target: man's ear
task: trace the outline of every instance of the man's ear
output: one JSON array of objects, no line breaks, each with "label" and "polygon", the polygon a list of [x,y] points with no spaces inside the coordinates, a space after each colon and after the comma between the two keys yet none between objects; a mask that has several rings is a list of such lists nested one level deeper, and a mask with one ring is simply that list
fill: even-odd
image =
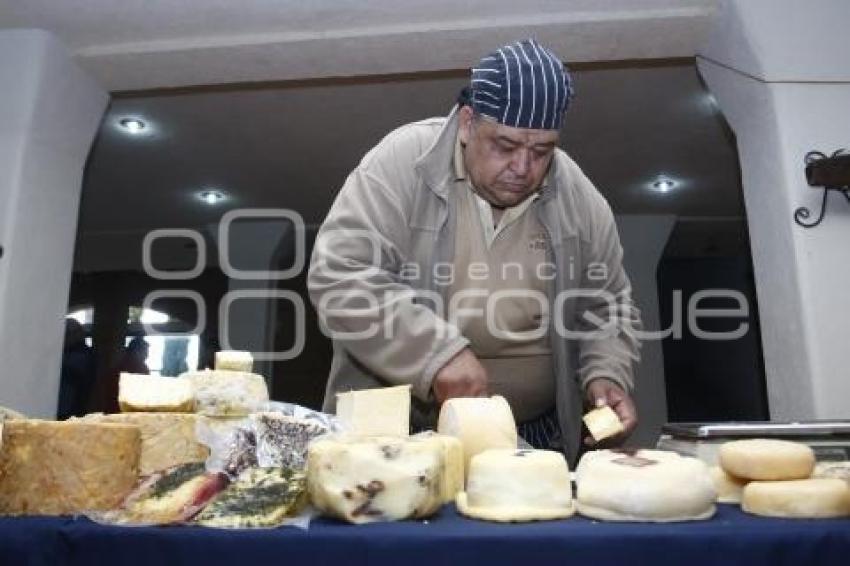
[{"label": "man's ear", "polygon": [[458,110],[459,128],[459,137],[461,144],[467,144],[469,139],[471,136],[472,121],[474,117],[472,107],[465,105]]}]

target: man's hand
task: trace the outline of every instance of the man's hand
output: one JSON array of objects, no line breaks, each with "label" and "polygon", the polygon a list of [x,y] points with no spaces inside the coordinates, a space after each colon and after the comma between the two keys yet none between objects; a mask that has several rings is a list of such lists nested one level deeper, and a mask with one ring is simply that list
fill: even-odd
[{"label": "man's hand", "polygon": [[[592,408],[596,408],[607,405],[611,407],[617,415],[624,427],[624,432],[604,440],[601,444],[606,445],[617,445],[623,442],[633,431],[637,424],[637,413],[634,403],[631,398],[621,387],[611,380],[603,378],[596,378],[587,385],[586,396],[588,403]],[[597,443],[589,435],[584,441],[587,446],[593,446]]]},{"label": "man's hand", "polygon": [[488,392],[488,379],[486,371],[473,352],[468,348],[464,348],[440,369],[434,378],[432,386],[435,397],[440,404],[447,399],[457,397],[467,397],[486,396]]}]

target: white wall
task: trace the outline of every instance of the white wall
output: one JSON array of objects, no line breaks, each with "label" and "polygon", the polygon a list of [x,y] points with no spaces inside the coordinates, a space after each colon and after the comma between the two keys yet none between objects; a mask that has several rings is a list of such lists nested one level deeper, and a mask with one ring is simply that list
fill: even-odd
[{"label": "white wall", "polygon": [[0,180],[0,243],[4,250],[0,265],[0,404],[33,416],[54,417],[56,409],[61,352],[64,330],[63,319],[67,303],[83,169],[95,133],[108,101],[108,95],[71,61],[65,48],[47,33],[34,30],[0,31]]},{"label": "white wall", "polygon": [[[634,299],[641,312],[644,329],[654,331],[660,330],[660,321],[656,272],[664,249],[677,218],[671,215],[617,215],[616,220],[624,253],[624,266],[631,280]],[[639,424],[629,441],[629,445],[649,447],[654,446],[660,432],[661,425],[667,422],[667,405],[662,344],[660,340],[643,341],[641,352],[641,361],[635,372],[636,389],[634,398],[638,410]]]},{"label": "white wall", "polygon": [[850,315],[850,244],[850,208],[843,197],[832,194],[823,224],[810,230],[794,224],[793,213],[798,206],[807,206],[816,216],[820,207],[821,192],[806,186],[803,159],[808,150],[832,151],[850,144],[850,60],[847,56],[847,24],[850,20],[850,4],[844,0],[822,0],[804,3],[793,0],[727,0],[709,40],[698,59],[699,69],[737,135],[760,313],[768,394],[772,419],[850,418],[850,382],[846,354]]}]

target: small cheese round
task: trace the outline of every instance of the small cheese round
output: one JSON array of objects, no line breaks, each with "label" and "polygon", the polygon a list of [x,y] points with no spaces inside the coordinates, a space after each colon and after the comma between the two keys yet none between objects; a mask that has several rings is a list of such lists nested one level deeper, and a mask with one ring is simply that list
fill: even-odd
[{"label": "small cheese round", "polygon": [[717,501],[720,503],[727,503],[740,504],[743,490],[749,481],[738,478],[729,474],[719,466],[714,466],[709,469],[717,494]]},{"label": "small cheese round", "polygon": [[706,464],[696,458],[684,457],[672,452],[653,450],[639,450],[635,452],[625,452],[609,450],[597,450],[585,454],[579,462],[576,472],[577,494],[577,511],[584,516],[602,520],[664,522],[707,519],[715,513],[716,493]]},{"label": "small cheese round", "polygon": [[830,478],[781,481],[757,481],[749,483],[743,491],[742,508],[746,512],[764,516],[793,518],[829,518],[850,516],[850,488],[843,480]]},{"label": "small cheese round", "polygon": [[471,459],[476,455],[488,449],[501,448],[515,449],[517,445],[517,433],[516,426],[510,406],[502,396],[494,396],[489,398],[477,397],[452,398],[444,402],[441,408],[438,423],[438,433],[458,437],[463,445],[467,478]]},{"label": "small cheese round", "polygon": [[456,498],[457,507],[462,514],[478,519],[501,522],[516,522],[567,518],[574,513],[571,486],[568,467],[564,456],[558,452],[543,450],[491,449],[476,455],[471,462],[466,491],[458,494]]},{"label": "small cheese round", "polygon": [[803,479],[809,477],[815,465],[815,457],[811,448],[805,444],[783,440],[767,439],[748,439],[728,442],[722,445],[719,452],[719,463],[727,473],[742,479],[767,481]]}]

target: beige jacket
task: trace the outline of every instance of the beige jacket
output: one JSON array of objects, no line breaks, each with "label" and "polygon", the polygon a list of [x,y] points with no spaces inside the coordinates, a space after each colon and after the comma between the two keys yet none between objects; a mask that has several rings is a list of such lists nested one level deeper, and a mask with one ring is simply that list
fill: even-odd
[{"label": "beige jacket", "polygon": [[[411,384],[414,397],[413,425],[419,427],[434,426],[437,409],[430,383],[440,368],[469,343],[445,317],[447,287],[435,276],[452,263],[455,234],[455,211],[448,193],[454,182],[452,162],[458,125],[457,108],[446,118],[436,118],[408,124],[390,133],[365,156],[344,184],[318,234],[308,277],[308,288],[325,332],[332,337],[334,352],[323,410],[334,411],[336,392],[398,384]],[[552,280],[549,291],[553,361],[557,378],[555,403],[568,457],[574,460],[580,445],[583,391],[590,380],[605,376],[629,391],[634,387],[632,366],[639,358],[634,330],[639,327],[639,314],[632,301],[630,284],[622,266],[622,251],[610,206],[565,152],[556,149],[549,184],[526,212],[536,214],[548,233]],[[597,329],[597,336],[563,339],[557,325],[575,331]],[[607,322],[592,326],[581,313],[585,313]],[[555,300],[562,291],[570,296]]]}]

